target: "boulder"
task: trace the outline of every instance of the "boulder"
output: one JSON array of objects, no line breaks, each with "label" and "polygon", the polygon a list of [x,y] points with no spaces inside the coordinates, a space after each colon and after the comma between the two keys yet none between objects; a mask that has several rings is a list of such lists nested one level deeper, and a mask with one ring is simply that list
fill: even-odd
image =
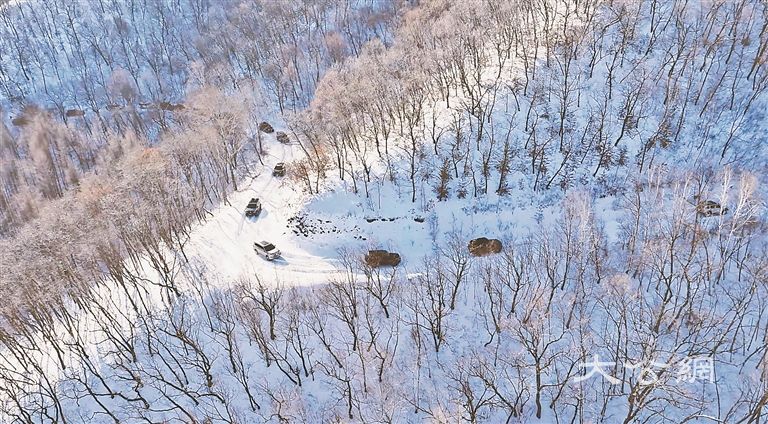
[{"label": "boulder", "polygon": [[492,254],[500,253],[502,249],[502,244],[500,240],[496,239],[490,239],[483,237],[471,240],[468,245],[468,249],[471,255],[476,256],[486,256]]},{"label": "boulder", "polygon": [[631,130],[637,128],[638,122],[638,117],[632,114],[629,114],[624,117],[624,124],[626,128],[627,129]]},{"label": "boulder", "polygon": [[710,200],[700,201],[696,206],[696,210],[698,214],[704,217],[719,216],[727,214],[729,208],[723,207],[718,203]]},{"label": "boulder", "polygon": [[159,103],[159,109],[166,111],[177,111],[184,110],[185,108],[184,104],[175,104],[168,102],[164,101]]},{"label": "boulder", "polygon": [[274,132],[274,128],[267,122],[261,122],[258,127],[260,131],[265,133],[270,134]]},{"label": "boulder", "polygon": [[378,267],[387,266],[395,266],[399,265],[401,261],[401,257],[398,253],[390,252],[383,250],[371,250],[364,256],[365,263],[369,266],[374,268]]},{"label": "boulder", "polygon": [[11,122],[14,126],[21,127],[25,126],[29,124],[29,120],[27,117],[23,116],[18,116],[14,118],[13,118]]},{"label": "boulder", "polygon": [[281,143],[286,144],[290,143],[290,141],[289,137],[285,132],[279,131],[277,132],[276,133],[276,139]]},{"label": "boulder", "polygon": [[85,115],[85,113],[83,110],[75,109],[70,109],[65,112],[66,117],[81,117]]}]

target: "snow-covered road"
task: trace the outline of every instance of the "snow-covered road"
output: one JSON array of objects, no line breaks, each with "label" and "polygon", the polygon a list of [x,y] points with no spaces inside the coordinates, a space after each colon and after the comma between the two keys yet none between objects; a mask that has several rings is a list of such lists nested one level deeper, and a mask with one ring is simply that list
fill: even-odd
[{"label": "snow-covered road", "polygon": [[[307,199],[299,188],[293,186],[288,177],[272,177],[271,170],[277,162],[289,162],[302,153],[296,144],[283,145],[275,141],[273,135],[267,135],[270,154],[264,160],[265,165],[258,176],[244,183],[240,190],[230,195],[228,204],[223,204],[213,211],[213,216],[193,230],[187,253],[205,266],[211,279],[226,285],[241,279],[258,277],[264,281],[289,285],[306,285],[326,282],[329,275],[336,273],[332,258],[335,252],[331,249],[325,251],[314,244],[307,243],[306,238],[294,236],[289,227],[289,218],[299,212]],[[272,261],[268,261],[256,255],[253,249],[253,243],[260,240],[272,241],[282,253],[282,258]],[[257,218],[246,218],[244,214],[245,205],[253,197],[261,199],[263,210]]]}]

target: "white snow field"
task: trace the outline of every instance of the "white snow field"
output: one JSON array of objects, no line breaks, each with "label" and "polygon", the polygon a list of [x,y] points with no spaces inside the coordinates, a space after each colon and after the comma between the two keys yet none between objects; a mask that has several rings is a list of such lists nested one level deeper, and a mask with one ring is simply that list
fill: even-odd
[{"label": "white snow field", "polygon": [[[406,268],[409,264],[420,265],[425,256],[432,254],[436,244],[455,234],[466,241],[479,237],[506,239],[525,237],[543,223],[552,223],[559,211],[537,207],[544,200],[531,194],[501,197],[492,193],[482,199],[452,199],[445,202],[424,204],[410,202],[408,187],[401,190],[391,184],[377,182],[371,192],[371,198],[351,193],[341,184],[332,192],[309,196],[294,182],[287,177],[273,177],[271,171],[276,163],[284,162],[290,167],[290,162],[301,155],[300,147],[295,144],[285,145],[272,140],[269,145],[269,154],[260,173],[242,182],[240,189],[229,197],[228,202],[212,211],[212,216],[192,231],[184,253],[202,263],[215,281],[232,282],[256,276],[265,282],[289,286],[325,284],[331,279],[341,277],[344,272],[338,260],[340,250],[353,251],[360,259],[366,250],[382,248],[400,253]],[[280,259],[269,261],[256,255],[252,243],[262,240],[272,242],[283,253]],[[259,216],[248,218],[244,215],[245,206],[251,198],[259,198],[264,208]],[[597,203],[608,227],[615,226],[611,219],[612,199],[603,199]],[[541,216],[535,216],[538,208]]]}]

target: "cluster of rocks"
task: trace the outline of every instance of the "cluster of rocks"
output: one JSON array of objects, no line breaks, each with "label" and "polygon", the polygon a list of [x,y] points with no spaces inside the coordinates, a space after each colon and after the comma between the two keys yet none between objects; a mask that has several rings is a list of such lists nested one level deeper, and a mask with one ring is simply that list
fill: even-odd
[{"label": "cluster of rocks", "polygon": [[176,111],[185,110],[185,105],[181,103],[176,104],[164,101],[158,103],[146,102],[139,103],[139,109],[152,110]]},{"label": "cluster of rocks", "polygon": [[[138,110],[145,110],[149,111],[158,110],[173,112],[181,111],[187,109],[183,103],[174,103],[167,101],[159,102],[140,102],[133,106],[138,106]],[[11,122],[14,126],[21,127],[28,125],[31,119],[34,115],[43,111],[43,110],[33,106],[27,106],[16,116],[12,118]],[[64,116],[67,118],[78,118],[85,117],[86,111],[81,109],[73,108],[64,110]],[[116,112],[131,107],[125,105],[110,103],[103,108],[109,112]],[[49,109],[50,113],[55,113],[55,110]]]},{"label": "cluster of rocks", "polygon": [[[406,217],[391,217],[387,218],[383,217],[366,217],[365,219],[368,223],[372,223],[377,221],[386,222],[393,222],[400,219],[406,219]],[[418,216],[417,216],[412,219],[416,222],[421,223],[425,222],[425,218]]]},{"label": "cluster of rocks", "polygon": [[[317,218],[312,219],[305,215],[301,214],[288,218],[289,227],[291,227],[291,231],[298,236],[308,237],[320,234],[340,234],[345,232],[344,230],[339,228],[330,221]],[[366,238],[357,234],[354,239],[366,240]],[[353,231],[360,229],[356,225],[352,230]]]},{"label": "cluster of rocks", "polygon": [[375,222],[378,221],[395,221],[396,219],[400,219],[399,217],[393,218],[373,217],[368,217],[364,219],[369,223]]}]

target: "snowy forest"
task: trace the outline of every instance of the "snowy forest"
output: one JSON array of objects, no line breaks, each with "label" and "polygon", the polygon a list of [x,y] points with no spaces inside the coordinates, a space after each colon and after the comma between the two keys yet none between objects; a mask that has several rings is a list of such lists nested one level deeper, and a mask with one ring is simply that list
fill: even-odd
[{"label": "snowy forest", "polygon": [[[768,74],[768,2],[753,0],[0,0],[0,319],[0,423],[759,423],[768,420]],[[398,253],[395,266],[381,266],[368,258],[383,249]],[[283,257],[258,256],[260,242],[276,245]],[[478,254],[472,243],[489,237],[498,247]],[[256,216],[244,215],[249,199],[261,199]]]}]

